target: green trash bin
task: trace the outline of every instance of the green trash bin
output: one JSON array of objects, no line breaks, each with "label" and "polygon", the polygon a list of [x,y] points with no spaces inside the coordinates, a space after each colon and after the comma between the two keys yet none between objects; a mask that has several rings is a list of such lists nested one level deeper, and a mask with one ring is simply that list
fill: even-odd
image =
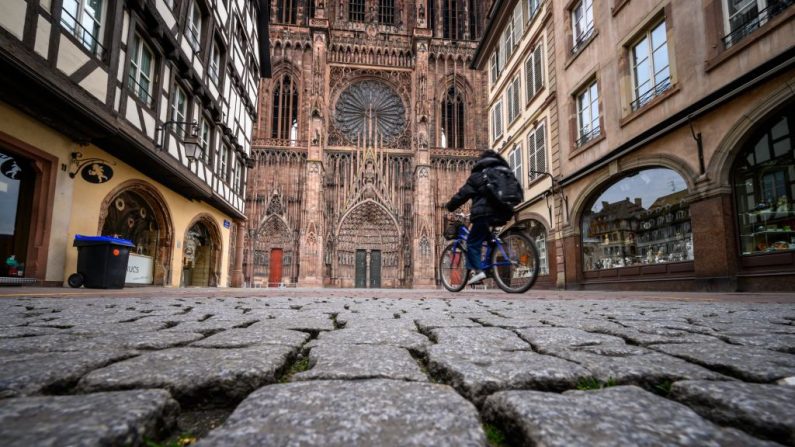
[{"label": "green trash bin", "polygon": [[71,287],[78,288],[82,286],[88,288],[111,289],[120,289],[124,287],[129,257],[130,249],[134,248],[134,244],[128,240],[104,236],[90,236],[76,235],[73,245],[78,248],[77,272],[68,277],[68,283]]}]

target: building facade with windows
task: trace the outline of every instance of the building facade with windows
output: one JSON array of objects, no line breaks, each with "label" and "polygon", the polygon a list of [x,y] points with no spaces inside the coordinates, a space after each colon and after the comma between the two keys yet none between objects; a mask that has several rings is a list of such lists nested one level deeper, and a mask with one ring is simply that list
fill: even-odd
[{"label": "building facade with windows", "polygon": [[437,285],[437,254],[446,241],[442,238],[444,205],[465,181],[479,153],[488,148],[485,79],[480,72],[469,68],[477,43],[482,33],[489,2],[478,0],[409,1],[397,0],[347,0],[338,2],[273,0],[270,30],[273,77],[261,83],[259,113],[254,142],[255,169],[250,173],[247,206],[250,226],[247,233],[246,276],[256,286],[280,285],[358,287],[425,287]]},{"label": "building facade with windows", "polygon": [[75,234],[117,236],[133,241],[127,283],[173,286],[221,286],[242,284],[242,228],[245,217],[244,191],[258,101],[259,72],[256,22],[260,12],[254,1],[162,0],[148,2],[93,0],[8,0],[0,4],[0,257],[5,261],[13,256],[19,265],[12,270],[5,262],[0,265],[0,277],[21,276],[49,284],[63,284],[76,269],[77,251],[71,246]]},{"label": "building facade with windows", "polygon": [[534,240],[539,251],[540,271],[537,287],[563,287],[563,272],[558,270],[557,256],[561,253],[559,243],[562,238],[554,236],[563,226],[553,182],[560,174],[558,151],[556,81],[553,70],[556,58],[555,28],[552,14],[553,2],[538,0],[496,1],[489,13],[489,23],[473,64],[477,68],[485,70],[488,77],[490,147],[502,154],[523,186],[526,202],[517,207],[516,219],[509,224],[509,229],[523,232]]},{"label": "building facade with windows", "polygon": [[[792,0],[590,0],[568,1],[547,0],[555,48],[548,51],[547,86],[555,102],[556,116],[549,124],[551,141],[557,141],[557,153],[551,151],[553,184],[546,193],[555,197],[562,223],[554,238],[559,239],[556,268],[568,288],[631,288],[697,290],[793,290],[795,286],[795,167],[793,163],[793,111],[795,107],[795,4]],[[477,59],[483,69],[488,69],[486,38]],[[510,150],[498,137],[494,143],[506,153]],[[530,106],[531,115],[546,106]],[[504,134],[513,138],[517,131],[506,130]],[[530,194],[529,202],[544,197]],[[503,119],[511,119],[507,108]]]}]

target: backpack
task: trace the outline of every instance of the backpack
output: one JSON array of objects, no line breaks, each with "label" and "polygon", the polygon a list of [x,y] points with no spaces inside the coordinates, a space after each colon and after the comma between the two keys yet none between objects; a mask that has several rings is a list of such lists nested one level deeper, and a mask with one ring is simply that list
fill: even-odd
[{"label": "backpack", "polygon": [[523,190],[512,170],[507,167],[501,166],[495,167],[484,169],[484,177],[485,183],[484,188],[485,192],[491,203],[505,212],[509,211],[513,216],[513,208],[523,202]]}]

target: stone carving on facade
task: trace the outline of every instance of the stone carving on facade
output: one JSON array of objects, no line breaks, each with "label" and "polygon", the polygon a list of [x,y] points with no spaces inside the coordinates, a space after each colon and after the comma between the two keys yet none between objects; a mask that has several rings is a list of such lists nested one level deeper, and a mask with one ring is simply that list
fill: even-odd
[{"label": "stone carving on facade", "polygon": [[[309,276],[328,285],[351,287],[355,284],[357,259],[365,263],[370,281],[372,263],[380,262],[380,286],[403,287],[415,284],[433,284],[436,263],[433,257],[442,245],[443,205],[466,179],[477,155],[488,146],[485,113],[486,93],[481,89],[466,92],[467,147],[438,149],[441,103],[443,84],[449,85],[450,75],[465,78],[468,85],[482,86],[484,74],[467,68],[477,45],[476,41],[458,41],[455,46],[433,34],[417,39],[405,24],[428,25],[428,17],[442,17],[440,8],[431,14],[425,2],[409,3],[395,0],[395,26],[347,21],[348,2],[324,4],[331,22],[322,21],[327,30],[302,26],[273,25],[271,36],[274,73],[287,63],[302,90],[298,127],[303,138],[299,143],[269,139],[268,130],[275,112],[272,105],[273,91],[262,90],[259,125],[254,134],[258,163],[249,176],[249,190],[256,190],[246,207],[251,222],[268,222],[268,234],[285,243],[284,269],[290,282]],[[269,248],[262,244],[261,233],[248,242],[255,244],[257,257],[252,261],[259,279],[267,281]],[[273,190],[279,192],[282,226],[273,214],[267,214]],[[345,91],[358,83],[368,99],[351,108],[356,99],[355,88],[341,101]],[[375,19],[377,2],[367,1],[367,17]],[[369,95],[377,91],[390,105],[369,100]]]}]

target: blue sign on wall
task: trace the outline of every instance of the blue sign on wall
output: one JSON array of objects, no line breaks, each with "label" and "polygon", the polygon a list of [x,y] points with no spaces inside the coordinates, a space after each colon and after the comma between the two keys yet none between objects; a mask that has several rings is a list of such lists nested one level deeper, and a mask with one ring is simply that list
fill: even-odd
[{"label": "blue sign on wall", "polygon": [[224,220],[223,225],[225,229],[229,229],[231,226],[231,222],[227,220]]}]

